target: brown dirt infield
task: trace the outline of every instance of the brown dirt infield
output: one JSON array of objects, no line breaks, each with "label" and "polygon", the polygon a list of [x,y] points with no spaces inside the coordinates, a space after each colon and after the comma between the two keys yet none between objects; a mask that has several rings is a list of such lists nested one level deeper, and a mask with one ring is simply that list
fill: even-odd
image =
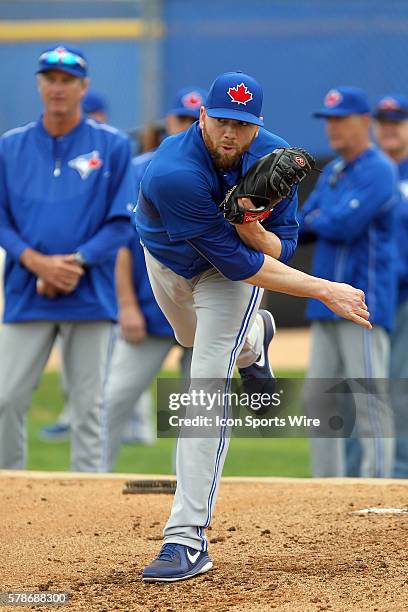
[{"label": "brown dirt infield", "polygon": [[[161,531],[172,501],[171,495],[122,495],[124,481],[135,476],[88,478],[67,474],[46,475],[2,472],[0,476],[1,537],[0,590],[65,591],[71,594],[71,602],[60,610],[109,612],[113,610],[150,612],[276,610],[288,612],[329,611],[407,611],[408,604],[408,514],[356,515],[353,511],[370,507],[402,508],[408,506],[408,481],[332,480],[321,481],[276,479],[223,479],[212,528],[208,533],[214,568],[210,573],[189,581],[162,585],[141,583],[141,568],[156,555],[161,543]],[[9,607],[24,612],[27,607]]]}]

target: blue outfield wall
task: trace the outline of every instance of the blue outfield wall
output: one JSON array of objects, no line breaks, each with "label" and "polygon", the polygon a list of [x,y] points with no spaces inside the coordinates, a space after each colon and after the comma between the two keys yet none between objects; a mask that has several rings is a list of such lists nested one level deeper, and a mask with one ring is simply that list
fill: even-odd
[{"label": "blue outfield wall", "polygon": [[[94,41],[90,42],[73,42],[85,52],[90,65],[92,85],[108,98],[110,109],[111,123],[125,129],[133,127],[140,112],[139,107],[138,80],[140,56],[136,43],[130,41],[112,42],[107,43]],[[45,48],[60,41],[47,41],[43,43],[19,43],[17,51],[12,45],[0,45],[0,76],[3,86],[3,93],[0,105],[0,132],[27,122],[41,114],[41,102],[38,94],[35,73],[40,52]]]},{"label": "blue outfield wall", "polygon": [[[349,84],[364,87],[373,102],[385,93],[401,91],[408,94],[408,72],[405,64],[408,53],[408,0],[331,0],[226,0],[157,0],[164,29],[162,37],[151,40],[159,59],[150,66],[154,54],[145,53],[145,38],[113,37],[105,40],[86,35],[74,43],[83,48],[89,59],[93,86],[106,94],[110,101],[112,123],[123,129],[133,128],[144,120],[149,102],[146,91],[155,88],[159,97],[160,115],[164,114],[178,88],[190,83],[207,87],[219,72],[234,69],[250,72],[263,84],[265,93],[264,112],[266,125],[294,144],[307,147],[320,156],[329,155],[322,123],[311,118],[311,112],[319,107],[324,93],[334,85]],[[145,15],[148,4],[156,4],[156,0],[99,0],[39,0],[25,1],[0,2],[0,75],[3,91],[0,107],[0,131],[30,120],[39,114],[41,107],[36,89],[34,75],[37,57],[42,49],[59,41],[50,37],[13,41],[2,37],[1,22],[29,20],[82,20],[86,19],[137,20]]]},{"label": "blue outfield wall", "polygon": [[[13,0],[8,2],[3,0],[0,4],[0,78],[4,89],[0,105],[0,132],[31,120],[41,112],[41,102],[37,92],[35,74],[38,58],[42,50],[60,42],[64,42],[81,48],[85,53],[89,63],[92,86],[105,94],[109,101],[111,122],[123,129],[130,129],[140,121],[141,114],[140,99],[141,49],[142,39],[128,37],[105,40],[86,35],[78,40],[73,41],[66,37],[55,37],[47,34],[43,39],[32,40],[38,38],[41,25],[53,20],[63,25],[73,21],[105,19],[114,24],[116,20],[138,20],[141,16],[141,2],[134,0],[93,1],[63,0]],[[1,22],[19,24],[27,21],[37,24],[26,40],[8,41],[2,38]]]},{"label": "blue outfield wall", "polygon": [[236,0],[220,0],[203,3],[185,0],[172,0],[164,3],[164,17],[169,29],[163,45],[166,69],[164,75],[164,91],[173,91],[187,81],[198,82],[205,87],[218,72],[239,68],[254,75],[264,86],[264,113],[266,125],[294,144],[307,147],[320,156],[328,155],[322,123],[311,118],[311,112],[320,107],[325,92],[333,86],[348,84],[364,87],[374,103],[384,92],[397,91],[408,93],[408,0],[390,0],[386,1],[370,0],[254,0],[247,2]]}]

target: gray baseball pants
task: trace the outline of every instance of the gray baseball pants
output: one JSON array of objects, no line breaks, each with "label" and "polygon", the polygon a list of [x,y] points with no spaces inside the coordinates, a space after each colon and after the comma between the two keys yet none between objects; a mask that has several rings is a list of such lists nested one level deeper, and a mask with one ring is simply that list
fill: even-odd
[{"label": "gray baseball pants", "polygon": [[[190,279],[186,279],[178,275],[159,262],[145,249],[146,263],[152,288],[158,303],[173,327],[176,337],[180,344],[187,347],[193,346],[191,372],[192,386],[196,380],[207,381],[208,388],[222,380],[230,380],[236,363],[241,367],[246,367],[254,363],[261,353],[264,330],[262,320],[257,314],[263,290],[243,282],[230,281],[213,268]],[[205,551],[208,545],[204,530],[210,525],[224,463],[229,443],[229,434],[221,425],[212,437],[179,437],[177,445],[176,466],[177,486],[170,517],[164,529],[164,541],[187,545],[195,549]]]},{"label": "gray baseball pants", "polygon": [[[359,438],[362,451],[361,477],[390,477],[392,473],[395,443],[394,434],[394,420],[387,393],[387,381],[389,373],[389,359],[390,343],[388,334],[382,327],[374,326],[372,330],[366,330],[349,321],[316,321],[312,324],[311,353],[307,378],[310,379],[305,384],[304,397],[308,413],[324,420],[331,408],[330,402],[335,401],[333,395],[325,396],[321,393],[316,393],[316,386],[311,379],[363,379],[367,381],[371,393],[353,393],[353,400],[355,408],[355,424],[352,435]],[[314,477],[341,477],[346,475],[345,454],[345,438],[340,437],[310,438],[312,471]],[[348,398],[344,396],[340,399],[342,404]],[[381,399],[375,396],[377,392]]]},{"label": "gray baseball pants", "polygon": [[163,362],[175,343],[173,337],[165,336],[147,336],[142,343],[136,344],[129,343],[120,337],[116,340],[109,370],[102,406],[102,411],[104,422],[104,467],[106,471],[111,471],[115,464],[126,425],[133,413],[135,404],[160,370]]},{"label": "gray baseball pants", "polygon": [[398,307],[395,324],[391,339],[391,355],[390,378],[392,404],[395,416],[396,435],[395,463],[393,473],[393,478],[408,478],[408,395],[407,391],[408,385],[408,299]]},{"label": "gray baseball pants", "polygon": [[63,337],[63,351],[62,355],[72,408],[71,467],[72,471],[91,472],[102,471],[102,455],[101,422],[99,409],[112,345],[113,333],[113,324],[108,321],[57,322],[43,321],[36,321],[13,324],[4,324],[0,330],[0,467],[8,469],[23,469],[26,462],[26,415],[31,403],[32,394],[38,383],[42,372],[47,362],[58,333]]}]

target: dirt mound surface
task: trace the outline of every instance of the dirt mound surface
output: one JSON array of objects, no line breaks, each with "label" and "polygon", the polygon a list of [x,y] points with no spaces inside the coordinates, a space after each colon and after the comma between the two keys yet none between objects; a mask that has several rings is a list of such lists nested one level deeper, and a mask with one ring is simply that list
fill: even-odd
[{"label": "dirt mound surface", "polygon": [[[190,581],[162,585],[141,583],[141,569],[156,556],[161,544],[161,532],[171,506],[172,495],[122,495],[125,478],[83,479],[60,475],[48,478],[34,478],[26,474],[16,477],[0,474],[1,539],[0,590],[61,591],[69,593],[71,598],[67,606],[49,609],[110,612],[114,610],[151,612],[214,611],[340,611],[407,611],[408,604],[408,512],[356,514],[359,509],[378,508],[405,509],[408,505],[408,482],[348,480],[343,482],[275,479],[223,481],[212,527],[208,533],[214,570]],[[27,607],[8,608],[25,611]]]}]

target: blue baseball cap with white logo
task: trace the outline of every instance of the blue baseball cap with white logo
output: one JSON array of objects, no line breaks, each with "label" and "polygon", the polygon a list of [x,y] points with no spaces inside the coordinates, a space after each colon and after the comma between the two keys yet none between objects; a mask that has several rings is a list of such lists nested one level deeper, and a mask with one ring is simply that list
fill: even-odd
[{"label": "blue baseball cap with white logo", "polygon": [[39,67],[36,74],[55,70],[67,73],[79,78],[83,78],[87,76],[88,72],[88,68],[86,58],[81,50],[62,45],[57,46],[46,50],[39,56]]},{"label": "blue baseball cap with white logo", "polygon": [[355,114],[366,114],[370,113],[370,107],[366,93],[361,88],[346,86],[331,89],[326,95],[324,99],[324,107],[312,115],[317,118],[343,117]]},{"label": "blue baseball cap with white logo", "polygon": [[205,106],[207,115],[213,118],[217,118],[232,119],[261,126],[265,125],[261,117],[263,94],[261,85],[252,77],[239,71],[224,73],[218,76],[213,83],[208,94]]},{"label": "blue baseball cap with white logo", "polygon": [[173,107],[168,111],[167,115],[184,116],[192,117],[198,119],[199,117],[200,109],[205,103],[208,92],[202,88],[196,87],[185,87],[179,90],[173,103]]},{"label": "blue baseball cap with white logo", "polygon": [[391,94],[381,98],[374,110],[373,116],[378,120],[403,121],[408,119],[408,98],[401,94]]}]

